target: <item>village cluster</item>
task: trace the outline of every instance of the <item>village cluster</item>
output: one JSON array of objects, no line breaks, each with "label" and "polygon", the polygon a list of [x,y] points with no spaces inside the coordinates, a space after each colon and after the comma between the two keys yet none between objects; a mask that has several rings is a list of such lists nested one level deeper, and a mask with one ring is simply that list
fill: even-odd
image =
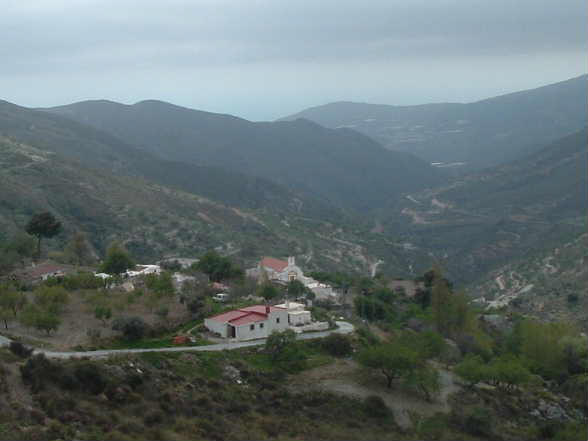
[{"label": "village cluster", "polygon": [[[241,341],[268,337],[271,332],[291,329],[297,333],[326,330],[330,324],[326,322],[313,321],[310,311],[306,309],[306,302],[302,299],[288,300],[281,304],[271,305],[266,302],[262,303],[260,298],[251,297],[261,301],[258,304],[225,312],[205,319],[204,326],[216,336],[231,340]],[[296,265],[294,257],[288,257],[287,261],[265,256],[256,266],[246,271],[247,277],[260,281],[266,280],[274,284],[286,287],[289,282],[297,281],[303,284],[305,288],[313,292],[316,300],[338,302],[338,296],[331,286],[304,275],[303,271]],[[136,281],[142,276],[162,273],[161,265],[136,265],[134,269],[122,273],[117,287],[129,292],[135,289]],[[66,265],[42,264],[29,269],[27,276],[31,280],[43,281],[51,277],[65,276],[70,270]],[[224,303],[229,297],[229,286],[214,281],[211,285],[217,292],[212,299]],[[175,286],[180,289],[182,284],[195,278],[177,271],[172,276]],[[114,279],[110,274],[95,272],[94,275],[104,280],[107,287],[109,281]]]}]

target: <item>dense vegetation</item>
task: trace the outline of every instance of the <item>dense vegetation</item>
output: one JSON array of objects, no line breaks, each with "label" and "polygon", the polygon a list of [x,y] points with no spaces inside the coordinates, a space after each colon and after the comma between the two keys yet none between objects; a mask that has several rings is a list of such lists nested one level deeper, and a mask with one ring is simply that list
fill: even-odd
[{"label": "dense vegetation", "polygon": [[[251,439],[421,439],[434,440],[467,439],[475,440],[498,439],[576,440],[583,432],[579,410],[586,407],[581,390],[586,381],[587,342],[570,324],[540,322],[525,318],[504,319],[511,325],[503,327],[488,326],[489,321],[472,309],[435,268],[423,276],[424,287],[416,298],[406,297],[403,293],[387,291],[385,278],[369,284],[357,278],[350,287],[359,297],[374,298],[387,309],[384,318],[370,317],[367,326],[360,326],[355,337],[334,334],[325,339],[307,342],[297,341],[292,331],[271,334],[262,349],[185,354],[143,354],[137,357],[123,356],[102,361],[76,360],[62,362],[35,355],[18,343],[11,345],[12,354],[0,351],[0,382],[11,395],[15,377],[21,377],[33,405],[28,411],[18,405],[2,409],[0,423],[1,435],[16,439],[53,437],[64,439]],[[461,380],[460,392],[452,396],[450,410],[430,416],[414,414],[414,425],[399,429],[396,412],[386,403],[400,393],[425,404],[440,401],[448,377]],[[353,362],[355,377],[347,377],[350,387],[358,382],[374,392],[360,399],[321,390],[319,383],[303,386],[307,373],[334,367]],[[135,317],[115,324],[132,340],[141,337],[143,323]],[[64,291],[43,289],[36,296],[49,299],[47,305],[58,305]],[[153,290],[166,282],[156,277],[149,284]],[[559,412],[551,416],[542,412]],[[291,425],[293,417],[299,424]]]},{"label": "dense vegetation", "polygon": [[[246,438],[254,433],[260,439],[286,438],[308,437],[311,426],[321,439],[370,436],[379,439],[456,439],[463,435],[475,440],[501,435],[505,439],[573,439],[582,428],[579,415],[585,404],[579,391],[586,380],[588,354],[586,340],[571,324],[540,322],[526,317],[479,313],[436,267],[414,281],[417,291],[411,296],[403,289],[391,289],[394,281],[382,276],[372,278],[344,273],[313,272],[314,276],[341,289],[343,306],[317,301],[311,311],[315,319],[332,322],[343,313],[359,326],[355,337],[334,334],[325,339],[306,343],[297,340],[293,331],[271,334],[262,349],[217,354],[146,354],[138,358],[113,359],[103,363],[86,361],[57,362],[34,354],[18,343],[13,343],[10,350],[24,362],[5,356],[12,373],[3,374],[7,378],[20,375],[27,388],[34,413],[24,413],[18,424],[0,420],[0,427],[6,434],[21,440],[24,432],[70,439],[135,439],[148,436],[213,439],[220,437],[240,438],[237,434],[247,424]],[[177,290],[169,271],[136,279],[131,292],[107,286],[123,282],[116,277],[110,283],[83,271],[28,287],[12,282],[0,284],[0,317],[10,332],[16,324],[36,331],[25,335],[53,339],[67,319],[73,304],[82,303],[88,342],[75,348],[142,348],[170,346],[173,336],[184,332],[197,338],[186,345],[209,343],[198,336],[203,318],[244,303],[242,298],[254,292],[274,301],[306,294],[303,286],[293,282],[280,289],[266,282],[257,287],[243,279],[243,271],[230,259],[209,250],[185,275],[202,271],[215,280],[231,283],[232,304],[225,307],[210,300],[215,291],[197,278]],[[347,385],[371,392],[361,400],[317,390],[321,383],[289,388],[290,380],[302,381],[314,368],[344,366],[356,373],[345,377]],[[399,431],[398,423],[403,418],[387,404],[399,394],[426,406],[445,401],[446,411],[436,416],[425,413]],[[545,406],[560,415],[552,418],[515,407],[516,424],[506,427],[502,409],[518,397],[542,410]],[[102,265],[116,275],[131,265],[125,249],[114,243]],[[331,416],[305,428],[287,429],[279,423],[284,415],[309,422],[326,412]],[[8,244],[25,259],[34,254],[35,242],[16,237]],[[77,260],[85,260],[83,239],[75,234],[67,248]],[[266,431],[266,417],[283,429]],[[447,397],[448,382],[462,392]],[[221,429],[205,424],[213,413]],[[81,426],[81,421],[92,421],[92,427]],[[42,429],[37,421],[51,422]],[[16,246],[21,240],[30,247]],[[269,390],[272,397],[261,398]]]}]

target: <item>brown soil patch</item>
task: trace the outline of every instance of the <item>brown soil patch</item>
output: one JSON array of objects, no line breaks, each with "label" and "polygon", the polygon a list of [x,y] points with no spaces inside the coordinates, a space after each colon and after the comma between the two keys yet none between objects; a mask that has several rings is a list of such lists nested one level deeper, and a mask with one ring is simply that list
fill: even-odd
[{"label": "brown soil patch", "polygon": [[[46,343],[42,346],[56,350],[69,350],[76,346],[92,344],[87,334],[89,329],[99,329],[102,339],[118,335],[118,332],[112,330],[112,320],[120,316],[140,316],[150,325],[164,324],[168,327],[177,326],[188,319],[188,313],[185,306],[180,304],[176,295],[161,299],[160,303],[152,309],[147,304],[147,294],[136,298],[133,302],[129,303],[130,293],[112,290],[106,293],[87,292],[81,291],[70,293],[70,300],[60,317],[62,322],[58,330],[49,334],[25,327],[16,320],[9,323],[9,328],[6,333],[13,336],[23,337],[25,342],[29,341],[36,346],[41,346],[38,342]],[[95,304],[94,299],[98,296],[105,296],[113,314],[112,319],[106,322],[106,326],[94,316]],[[169,309],[169,313],[164,323],[154,312],[165,306]]]},{"label": "brown soil patch", "polygon": [[401,427],[407,429],[413,425],[413,415],[426,416],[431,416],[438,412],[446,413],[450,411],[450,407],[448,403],[448,396],[462,389],[455,382],[453,373],[444,369],[440,368],[441,391],[433,402],[429,402],[418,395],[402,390],[399,385],[387,390],[383,379],[379,377],[365,374],[355,361],[349,360],[338,360],[334,363],[309,370],[292,378],[291,387],[298,391],[310,390],[319,388],[333,393],[360,398],[365,398],[371,395],[379,395],[393,412],[396,423]]}]

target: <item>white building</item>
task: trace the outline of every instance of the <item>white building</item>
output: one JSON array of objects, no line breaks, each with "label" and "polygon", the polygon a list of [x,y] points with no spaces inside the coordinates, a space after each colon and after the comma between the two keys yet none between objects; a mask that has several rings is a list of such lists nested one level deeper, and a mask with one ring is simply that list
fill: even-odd
[{"label": "white building", "polygon": [[275,306],[287,310],[288,314],[288,323],[292,326],[303,326],[311,323],[311,315],[310,311],[305,310],[305,305],[301,303],[292,302],[288,302]]},{"label": "white building", "polygon": [[264,257],[259,263],[256,269],[256,272],[259,276],[263,271],[267,274],[269,280],[288,282],[295,280],[297,280],[304,283],[312,279],[305,277],[303,272],[295,263],[295,257],[288,257],[287,261],[277,259],[270,257]]},{"label": "white building", "polygon": [[158,265],[136,265],[136,270],[127,270],[124,274],[123,272],[123,277],[135,277],[143,275],[151,274],[155,274],[159,275],[161,272],[161,267]]},{"label": "white building", "polygon": [[321,300],[336,301],[337,299],[337,295],[333,289],[330,285],[326,284],[313,280],[314,281],[305,286],[312,291],[315,295],[317,300]]},{"label": "white building", "polygon": [[249,340],[268,337],[271,332],[276,331],[282,331],[289,328],[288,317],[288,310],[284,308],[262,305],[256,305],[231,311],[205,319],[204,324],[211,332],[218,334],[222,337],[240,340]]},{"label": "white building", "polygon": [[337,295],[331,286],[320,282],[310,277],[305,276],[303,272],[295,263],[295,257],[290,256],[287,261],[265,256],[259,263],[256,268],[251,269],[246,272],[249,277],[259,278],[264,272],[270,281],[275,281],[285,283],[295,280],[300,282],[314,293],[317,299],[335,301],[337,300]]}]

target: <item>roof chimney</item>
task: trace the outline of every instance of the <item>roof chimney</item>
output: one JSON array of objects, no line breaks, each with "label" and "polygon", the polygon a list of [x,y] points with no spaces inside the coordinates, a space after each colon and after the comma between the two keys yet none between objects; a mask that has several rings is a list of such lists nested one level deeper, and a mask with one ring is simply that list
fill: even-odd
[{"label": "roof chimney", "polygon": [[289,256],[288,259],[288,266],[295,266],[295,257],[293,256]]},{"label": "roof chimney", "polygon": [[266,314],[269,315],[270,311],[270,307],[271,306],[267,305],[265,307]]}]

